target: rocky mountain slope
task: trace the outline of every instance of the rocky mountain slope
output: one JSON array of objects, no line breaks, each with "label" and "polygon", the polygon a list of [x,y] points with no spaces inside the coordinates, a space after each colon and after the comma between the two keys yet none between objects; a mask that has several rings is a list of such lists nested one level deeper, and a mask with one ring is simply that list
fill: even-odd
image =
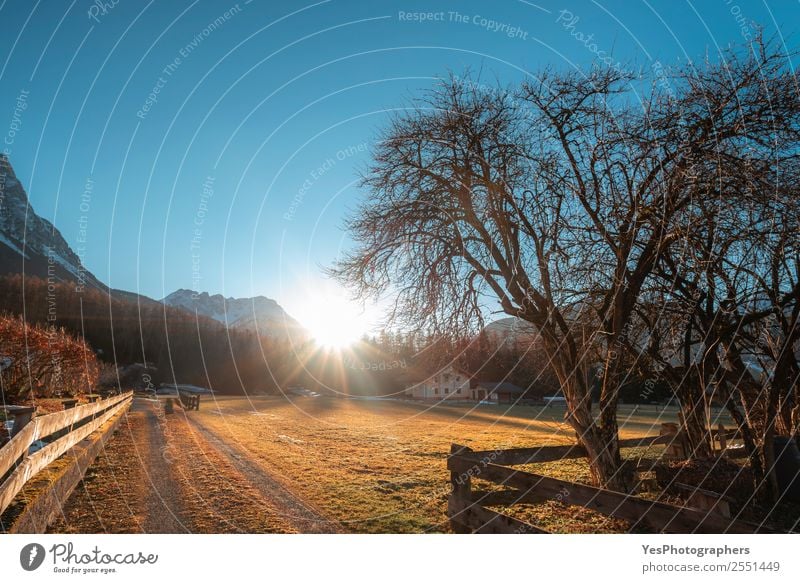
[{"label": "rocky mountain slope", "polygon": [[80,259],[52,223],[36,214],[30,205],[27,194],[17,177],[7,157],[0,153],[0,275],[19,274],[72,282],[79,286],[86,285],[102,289],[107,289],[95,276],[85,269]]},{"label": "rocky mountain slope", "polygon": [[247,298],[226,298],[219,294],[210,295],[206,292],[199,293],[185,289],[179,289],[161,300],[166,305],[180,307],[188,311],[211,318],[224,324],[230,328],[254,330],[262,335],[298,339],[307,336],[307,333],[298,322],[291,318],[275,300],[262,296]]},{"label": "rocky mountain slope", "polygon": [[[0,153],[0,275],[18,274],[38,277],[48,281],[73,283],[76,289],[88,286],[105,292],[110,290],[84,267],[79,257],[52,223],[36,214],[31,206],[26,192],[6,156]],[[262,296],[238,299],[181,289],[163,299],[161,303],[211,318],[231,328],[252,330],[264,335],[298,340],[307,336],[306,331],[273,300]],[[111,289],[113,298],[126,301],[152,303],[151,299],[134,293]]]}]

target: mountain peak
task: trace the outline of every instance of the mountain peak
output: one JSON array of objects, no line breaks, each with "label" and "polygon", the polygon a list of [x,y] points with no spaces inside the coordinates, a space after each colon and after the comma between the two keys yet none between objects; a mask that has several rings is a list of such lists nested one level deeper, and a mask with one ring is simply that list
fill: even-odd
[{"label": "mountain peak", "polygon": [[86,284],[98,287],[103,287],[97,279],[83,267],[80,257],[72,249],[52,223],[36,214],[30,204],[28,196],[19,180],[7,155],[3,154],[0,157],[0,274],[18,273],[75,282],[80,286]]},{"label": "mountain peak", "polygon": [[302,327],[274,300],[261,295],[248,298],[225,297],[220,294],[211,295],[207,292],[199,292],[182,288],[170,294],[161,300],[162,304],[182,308],[189,312],[209,317],[222,323],[231,328],[249,329],[268,336],[299,338],[307,335]]},{"label": "mountain peak", "polygon": [[184,288],[180,288],[162,299],[161,303],[168,303],[180,300],[203,301],[246,302],[250,302],[256,304],[267,304],[276,306],[278,305],[275,300],[262,295],[255,296],[248,298],[244,298],[226,297],[221,294],[210,294],[206,291],[200,292]]}]

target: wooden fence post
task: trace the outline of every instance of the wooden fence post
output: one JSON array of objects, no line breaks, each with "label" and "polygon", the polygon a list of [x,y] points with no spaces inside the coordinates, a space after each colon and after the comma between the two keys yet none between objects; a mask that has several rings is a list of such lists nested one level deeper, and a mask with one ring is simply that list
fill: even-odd
[{"label": "wooden fence post", "polygon": [[[451,481],[452,490],[448,504],[448,513],[453,531],[460,534],[467,534],[472,532],[471,528],[463,524],[459,519],[457,515],[472,504],[471,479],[470,475],[456,471],[451,471],[450,481]],[[472,452],[471,448],[455,444],[451,444],[451,449],[450,454],[455,455]]]},{"label": "wooden fence post", "polygon": [[24,426],[28,424],[32,419],[33,414],[37,408],[33,407],[12,406],[10,407],[6,407],[7,412],[12,414],[14,418],[14,422],[10,436],[12,438],[22,430]]},{"label": "wooden fence post", "polygon": [[[6,412],[12,414],[14,418],[12,429],[9,437],[13,439],[22,429],[32,421],[33,415],[36,411],[36,407],[13,406],[5,407]],[[27,446],[21,453],[18,463],[22,463],[28,456],[29,449]],[[4,477],[0,475],[0,481]]]},{"label": "wooden fence post", "polygon": [[684,438],[677,423],[662,423],[661,426],[660,435],[665,436],[667,435],[673,437],[671,442],[667,447],[665,453],[665,457],[677,460],[686,460],[686,451]]},{"label": "wooden fence post", "polygon": [[[62,399],[62,404],[65,410],[72,409],[76,407],[78,403],[78,400],[73,398]],[[57,438],[63,437],[75,429],[75,424],[72,424],[53,435]]]}]

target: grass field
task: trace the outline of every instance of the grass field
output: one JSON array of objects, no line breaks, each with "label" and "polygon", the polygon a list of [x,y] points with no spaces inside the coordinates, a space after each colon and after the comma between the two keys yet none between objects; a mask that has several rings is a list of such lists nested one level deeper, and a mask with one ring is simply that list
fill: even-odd
[{"label": "grass field", "polygon": [[[252,399],[225,397],[204,404],[200,412],[191,414],[192,419],[230,444],[235,444],[250,461],[259,465],[330,518],[340,521],[346,530],[357,532],[449,532],[445,506],[450,483],[445,459],[452,442],[467,445],[476,450],[574,443],[574,432],[563,420],[563,407],[545,407],[458,404],[438,405],[401,401],[318,398],[298,398],[291,402],[284,399],[260,397]],[[536,518],[542,525],[558,531],[620,531],[620,525],[593,513],[564,506],[556,513],[544,505]],[[633,406],[622,406],[619,416],[622,438],[658,434],[661,422],[676,421],[676,410],[649,407],[633,412]],[[588,479],[588,467],[583,459],[537,466],[534,470],[574,481]]]}]

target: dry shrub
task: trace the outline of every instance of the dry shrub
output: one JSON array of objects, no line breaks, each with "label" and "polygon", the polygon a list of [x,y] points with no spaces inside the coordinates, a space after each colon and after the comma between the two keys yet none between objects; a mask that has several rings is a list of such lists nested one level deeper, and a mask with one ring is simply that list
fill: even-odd
[{"label": "dry shrub", "polygon": [[74,337],[61,328],[26,323],[21,317],[2,315],[0,319],[0,389],[3,403],[20,403],[32,398],[50,397],[56,395],[77,395],[91,390],[96,384],[99,373],[99,363],[93,351],[84,340]]}]

